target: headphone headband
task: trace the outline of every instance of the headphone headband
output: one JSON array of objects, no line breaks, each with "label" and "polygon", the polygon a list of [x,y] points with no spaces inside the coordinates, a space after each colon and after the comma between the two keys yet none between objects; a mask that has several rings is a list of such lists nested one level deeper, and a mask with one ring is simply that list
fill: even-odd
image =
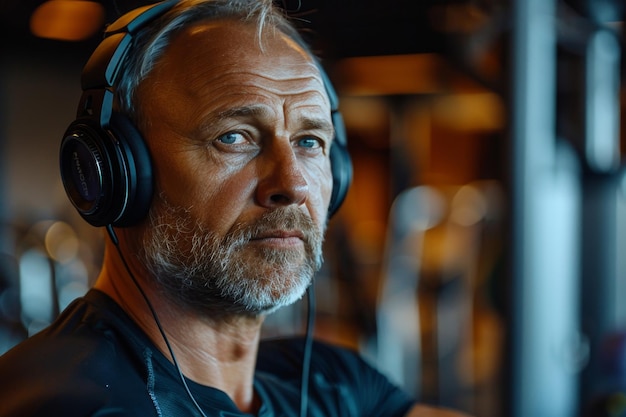
[{"label": "headphone headband", "polygon": [[107,127],[110,121],[114,98],[113,88],[117,83],[123,62],[127,55],[134,35],[143,27],[169,10],[179,0],[169,0],[163,2],[141,7],[125,14],[105,29],[103,40],[92,54],[82,71],[81,80],[81,85],[83,92],[77,113],[78,118],[88,115],[98,120],[103,127]]}]

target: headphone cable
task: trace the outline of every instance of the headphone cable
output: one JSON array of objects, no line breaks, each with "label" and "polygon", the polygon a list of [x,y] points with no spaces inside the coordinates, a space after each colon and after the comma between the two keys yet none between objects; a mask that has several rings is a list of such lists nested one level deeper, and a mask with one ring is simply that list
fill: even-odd
[{"label": "headphone cable", "polygon": [[169,341],[161,324],[155,309],[149,299],[132,272],[121,250],[117,236],[111,224],[105,226],[108,234],[116,248],[117,252],[121,259],[126,270],[134,284],[137,288],[148,307],[154,319],[156,325],[160,333],[171,356],[173,364],[178,373],[180,379],[187,395],[201,415],[203,417],[207,417],[190,390],[180,367],[178,364],[176,357]]},{"label": "headphone cable", "polygon": [[310,369],[312,350],[315,321],[315,292],[313,284],[307,289],[307,317],[305,341],[303,355],[303,359],[301,379],[300,417],[306,417],[308,408],[308,390],[310,375]]}]

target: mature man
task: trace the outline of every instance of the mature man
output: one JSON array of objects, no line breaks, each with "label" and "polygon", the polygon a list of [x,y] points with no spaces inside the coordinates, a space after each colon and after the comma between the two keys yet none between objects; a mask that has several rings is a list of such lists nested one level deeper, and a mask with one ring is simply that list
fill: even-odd
[{"label": "mature man", "polygon": [[70,198],[85,220],[108,231],[103,268],[93,290],[69,306],[53,325],[0,358],[1,416],[231,416],[248,415],[271,416],[459,416],[455,413],[421,406],[351,352],[315,342],[310,352],[305,339],[259,342],[264,316],[302,297],[322,261],[322,240],[329,213],[339,206],[347,185],[338,172],[349,163],[336,142],[339,128],[333,121],[332,91],[317,63],[293,28],[268,0],[168,1],[131,13],[107,28],[107,36],[83,71],[83,93],[76,121],[69,127],[61,146],[61,171]]}]

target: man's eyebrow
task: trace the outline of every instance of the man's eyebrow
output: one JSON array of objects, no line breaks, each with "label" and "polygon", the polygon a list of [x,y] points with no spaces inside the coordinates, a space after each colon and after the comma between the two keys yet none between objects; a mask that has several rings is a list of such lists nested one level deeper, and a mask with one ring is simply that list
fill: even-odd
[{"label": "man's eyebrow", "polygon": [[301,119],[301,123],[304,130],[318,130],[325,131],[329,133],[334,133],[334,127],[332,123],[328,120],[322,119],[320,118],[304,117]]},{"label": "man's eyebrow", "polygon": [[218,118],[223,119],[236,118],[254,116],[263,116],[269,113],[267,109],[262,106],[258,105],[251,105],[245,106],[231,108],[218,113]]},{"label": "man's eyebrow", "polygon": [[[249,117],[262,117],[268,115],[269,111],[266,107],[259,105],[251,105],[247,106],[242,106],[228,109],[218,113],[218,119],[222,120],[227,119],[233,119]],[[333,136],[334,133],[334,127],[331,121],[325,119],[316,117],[303,116],[299,118],[299,122],[303,130],[318,130],[326,132]]]}]

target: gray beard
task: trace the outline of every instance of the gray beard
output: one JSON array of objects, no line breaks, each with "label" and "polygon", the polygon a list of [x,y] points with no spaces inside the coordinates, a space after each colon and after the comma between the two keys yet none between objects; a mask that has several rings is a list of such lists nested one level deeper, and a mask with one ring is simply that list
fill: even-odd
[{"label": "gray beard", "polygon": [[[180,306],[198,311],[213,319],[237,315],[254,316],[271,313],[281,307],[292,304],[303,296],[323,262],[322,251],[323,233],[306,214],[294,207],[279,208],[266,214],[251,225],[236,224],[222,238],[191,219],[189,210],[171,206],[161,196],[153,205],[149,217],[150,224],[144,236],[143,260],[157,285],[168,298]],[[267,230],[300,230],[304,235],[304,250],[263,248],[253,248],[248,245],[249,240]]]}]

